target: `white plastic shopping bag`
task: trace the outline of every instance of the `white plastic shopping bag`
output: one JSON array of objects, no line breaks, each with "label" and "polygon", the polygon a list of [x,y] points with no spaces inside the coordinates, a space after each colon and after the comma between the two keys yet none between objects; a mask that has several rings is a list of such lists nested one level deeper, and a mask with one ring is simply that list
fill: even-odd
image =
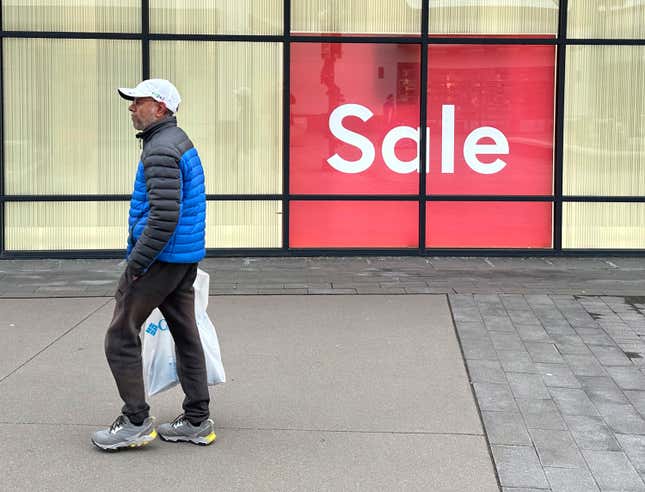
[{"label": "white plastic shopping bag", "polygon": [[[170,388],[179,383],[177,374],[175,346],[166,321],[159,310],[155,309],[144,323],[143,328],[143,348],[142,352],[144,383],[147,395],[151,396]],[[208,385],[214,385],[225,382],[226,378],[222,362],[218,338],[214,327],[206,311],[208,305],[209,275],[199,268],[194,284],[195,296],[195,315],[206,362]]]}]

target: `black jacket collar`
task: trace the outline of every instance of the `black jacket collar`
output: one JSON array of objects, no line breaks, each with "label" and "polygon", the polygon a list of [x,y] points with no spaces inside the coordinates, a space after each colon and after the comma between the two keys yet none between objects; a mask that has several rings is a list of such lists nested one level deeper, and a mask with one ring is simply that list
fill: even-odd
[{"label": "black jacket collar", "polygon": [[136,138],[141,139],[144,143],[148,141],[151,137],[159,131],[165,128],[173,127],[177,127],[177,121],[175,116],[169,116],[151,125],[144,130],[136,134]]}]

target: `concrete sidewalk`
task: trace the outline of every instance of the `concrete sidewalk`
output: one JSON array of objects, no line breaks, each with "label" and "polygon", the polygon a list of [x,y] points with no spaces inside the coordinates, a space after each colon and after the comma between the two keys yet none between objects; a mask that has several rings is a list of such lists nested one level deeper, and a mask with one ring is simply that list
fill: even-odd
[{"label": "concrete sidewalk", "polygon": [[[88,440],[92,430],[108,425],[119,412],[120,402],[103,356],[102,339],[113,308],[113,300],[107,298],[0,300],[2,347],[0,351],[0,405],[3,410],[0,425],[1,490],[215,490],[266,491],[415,490],[498,491],[494,469],[458,345],[445,296],[260,296],[211,298],[209,312],[218,329],[229,382],[211,390],[218,441],[208,448],[157,441],[144,449],[107,454],[95,449]],[[180,411],[181,393],[177,388],[152,398],[153,411],[159,421],[168,421]]]},{"label": "concrete sidewalk", "polygon": [[[0,476],[0,489],[59,488],[67,490],[122,487],[132,478],[141,489],[213,486],[225,490],[496,490],[500,485],[504,492],[645,490],[645,261],[637,258],[209,258],[201,266],[211,274],[211,314],[219,330],[229,382],[212,390],[219,442],[207,449],[156,443],[146,450],[106,456],[91,449],[87,437],[97,426],[108,425],[118,412],[118,399],[102,353],[102,338],[114,304],[110,296],[122,268],[117,260],[17,260],[0,262],[0,402],[5,410],[0,433],[10,445],[0,450],[0,459],[10,470]],[[152,400],[157,417],[164,421],[179,412],[180,392],[172,390]]]}]

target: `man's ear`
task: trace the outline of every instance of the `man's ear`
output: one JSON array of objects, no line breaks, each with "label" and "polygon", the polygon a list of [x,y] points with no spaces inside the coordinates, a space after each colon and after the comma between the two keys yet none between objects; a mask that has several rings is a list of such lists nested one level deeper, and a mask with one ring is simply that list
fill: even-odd
[{"label": "man's ear", "polygon": [[157,112],[157,116],[160,117],[167,115],[169,112],[169,111],[163,102],[159,102],[159,108]]}]

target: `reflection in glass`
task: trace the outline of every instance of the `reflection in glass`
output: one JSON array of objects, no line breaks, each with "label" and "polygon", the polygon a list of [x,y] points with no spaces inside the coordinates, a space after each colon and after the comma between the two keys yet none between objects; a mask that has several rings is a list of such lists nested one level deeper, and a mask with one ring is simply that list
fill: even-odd
[{"label": "reflection in glass", "polygon": [[204,166],[207,194],[240,194],[281,193],[282,185],[282,46],[276,43],[162,41],[151,43],[151,73],[153,77],[167,78],[176,84],[183,100],[177,115],[179,124],[186,130],[200,154]]},{"label": "reflection in glass", "polygon": [[565,102],[564,162],[563,191],[567,195],[632,196],[645,196],[645,106],[643,91],[645,84],[645,46],[582,46],[576,45],[567,47]]},{"label": "reflection in glass", "polygon": [[292,193],[342,193],[373,194],[418,193],[418,133],[420,86],[420,49],[418,45],[345,43],[292,43],[291,48],[291,138],[290,181]]},{"label": "reflection in glass", "polygon": [[282,246],[282,202],[276,201],[207,201],[206,248],[278,248]]},{"label": "reflection in glass", "polygon": [[352,34],[397,34],[420,35],[420,26],[421,0],[291,0],[291,10],[292,34],[329,34],[333,33]]},{"label": "reflection in glass", "polygon": [[4,30],[19,31],[105,32],[124,32],[129,33],[141,31],[141,0],[88,0],[83,1],[75,0],[48,0],[44,1],[10,0],[2,0],[2,25]]},{"label": "reflection in glass", "polygon": [[282,34],[283,30],[283,0],[149,0],[150,8],[150,30],[155,33],[198,34],[233,34],[248,35],[257,34],[261,35]]},{"label": "reflection in glass", "polygon": [[645,2],[637,0],[626,0],[610,1],[568,0],[568,8],[567,19],[568,23],[567,36],[579,38],[610,39],[614,38],[641,39],[645,38]]},{"label": "reflection in glass", "polygon": [[140,42],[127,40],[35,39],[9,38],[3,40],[5,187],[6,194],[119,194],[132,192],[133,173],[140,153],[130,119],[126,102],[117,95],[115,88],[139,83],[141,60]]},{"label": "reflection in glass", "polygon": [[5,204],[5,248],[9,251],[50,250],[54,251],[92,249],[121,249],[125,251],[128,231],[128,218],[129,202],[10,202]]},{"label": "reflection in glass", "polygon": [[428,90],[429,162],[427,180],[428,193],[445,194],[552,195],[553,165],[555,58],[555,46],[469,45],[429,45]]},{"label": "reflection in glass", "polygon": [[563,206],[563,248],[620,249],[645,249],[645,203],[609,203],[587,202],[583,203],[565,202]]},{"label": "reflection in glass", "polygon": [[430,0],[429,19],[429,33],[446,35],[455,34],[490,35],[505,35],[509,34],[528,35],[543,35],[556,36],[558,28],[558,16],[559,4],[558,0],[509,0],[501,1],[479,0],[460,1],[450,0]]}]

